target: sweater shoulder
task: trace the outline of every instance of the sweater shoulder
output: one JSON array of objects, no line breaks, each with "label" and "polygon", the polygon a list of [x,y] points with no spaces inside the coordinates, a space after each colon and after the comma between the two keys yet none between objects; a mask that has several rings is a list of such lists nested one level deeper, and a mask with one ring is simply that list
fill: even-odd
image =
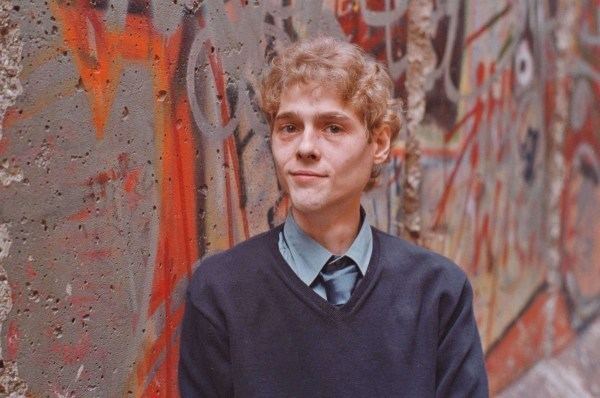
[{"label": "sweater shoulder", "polygon": [[441,254],[408,241],[400,237],[394,236],[373,227],[373,231],[378,237],[380,244],[380,250],[381,256],[385,259],[384,263],[389,269],[400,277],[415,273],[420,275],[423,279],[439,279],[443,280],[445,284],[455,285],[457,288],[461,288],[467,278],[465,271],[452,260]]},{"label": "sweater shoulder", "polygon": [[193,265],[193,273],[188,287],[188,291],[192,298],[208,290],[214,291],[224,289],[229,290],[237,285],[247,284],[250,280],[271,256],[268,253],[272,251],[273,239],[277,239],[279,226],[254,236],[228,249],[208,255],[197,260]]}]

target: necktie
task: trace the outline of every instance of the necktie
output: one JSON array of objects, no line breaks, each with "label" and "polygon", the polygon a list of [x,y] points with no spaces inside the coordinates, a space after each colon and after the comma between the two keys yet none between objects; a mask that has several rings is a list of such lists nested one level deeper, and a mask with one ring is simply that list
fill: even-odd
[{"label": "necktie", "polygon": [[360,272],[353,260],[346,256],[341,257],[333,255],[328,261],[319,274],[325,289],[328,301],[338,306],[346,303],[349,299],[357,281],[360,276]]}]

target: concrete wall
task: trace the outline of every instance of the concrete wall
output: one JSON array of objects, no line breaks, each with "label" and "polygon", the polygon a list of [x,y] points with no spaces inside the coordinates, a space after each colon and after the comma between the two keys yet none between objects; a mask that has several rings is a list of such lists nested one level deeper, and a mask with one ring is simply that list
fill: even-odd
[{"label": "concrete wall", "polygon": [[600,3],[590,0],[489,1],[423,0],[228,1],[206,0],[78,0],[18,1],[0,0],[0,118],[0,323],[1,331],[0,392],[36,396],[175,396],[178,330],[183,308],[183,295],[194,260],[212,251],[225,249],[282,221],[288,204],[278,191],[266,138],[267,128],[257,109],[253,86],[267,59],[293,40],[324,33],[350,40],[387,64],[406,105],[407,124],[380,187],[363,199],[370,221],[379,228],[412,239],[452,258],[468,272],[476,292],[475,305],[493,391],[499,391],[541,358],[554,354],[576,337],[600,309],[600,211],[596,204],[600,196]]}]

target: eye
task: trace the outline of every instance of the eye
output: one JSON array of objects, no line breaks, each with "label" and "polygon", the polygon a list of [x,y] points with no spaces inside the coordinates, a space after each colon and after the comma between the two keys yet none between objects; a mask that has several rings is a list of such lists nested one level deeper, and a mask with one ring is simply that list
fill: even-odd
[{"label": "eye", "polygon": [[279,127],[279,131],[283,132],[284,133],[293,133],[297,131],[296,126],[288,123],[289,124],[284,124]]},{"label": "eye", "polygon": [[325,131],[334,134],[338,134],[342,132],[343,132],[343,127],[339,126],[341,125],[334,124],[330,124],[325,127]]}]

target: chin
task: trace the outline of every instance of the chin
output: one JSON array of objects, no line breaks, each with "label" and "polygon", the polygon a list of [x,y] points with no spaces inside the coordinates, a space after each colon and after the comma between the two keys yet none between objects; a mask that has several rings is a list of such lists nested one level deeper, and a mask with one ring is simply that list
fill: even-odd
[{"label": "chin", "polygon": [[293,208],[302,213],[309,213],[317,211],[322,210],[325,206],[324,202],[315,197],[309,198],[304,197],[300,198],[295,197],[291,195],[290,198]]}]

